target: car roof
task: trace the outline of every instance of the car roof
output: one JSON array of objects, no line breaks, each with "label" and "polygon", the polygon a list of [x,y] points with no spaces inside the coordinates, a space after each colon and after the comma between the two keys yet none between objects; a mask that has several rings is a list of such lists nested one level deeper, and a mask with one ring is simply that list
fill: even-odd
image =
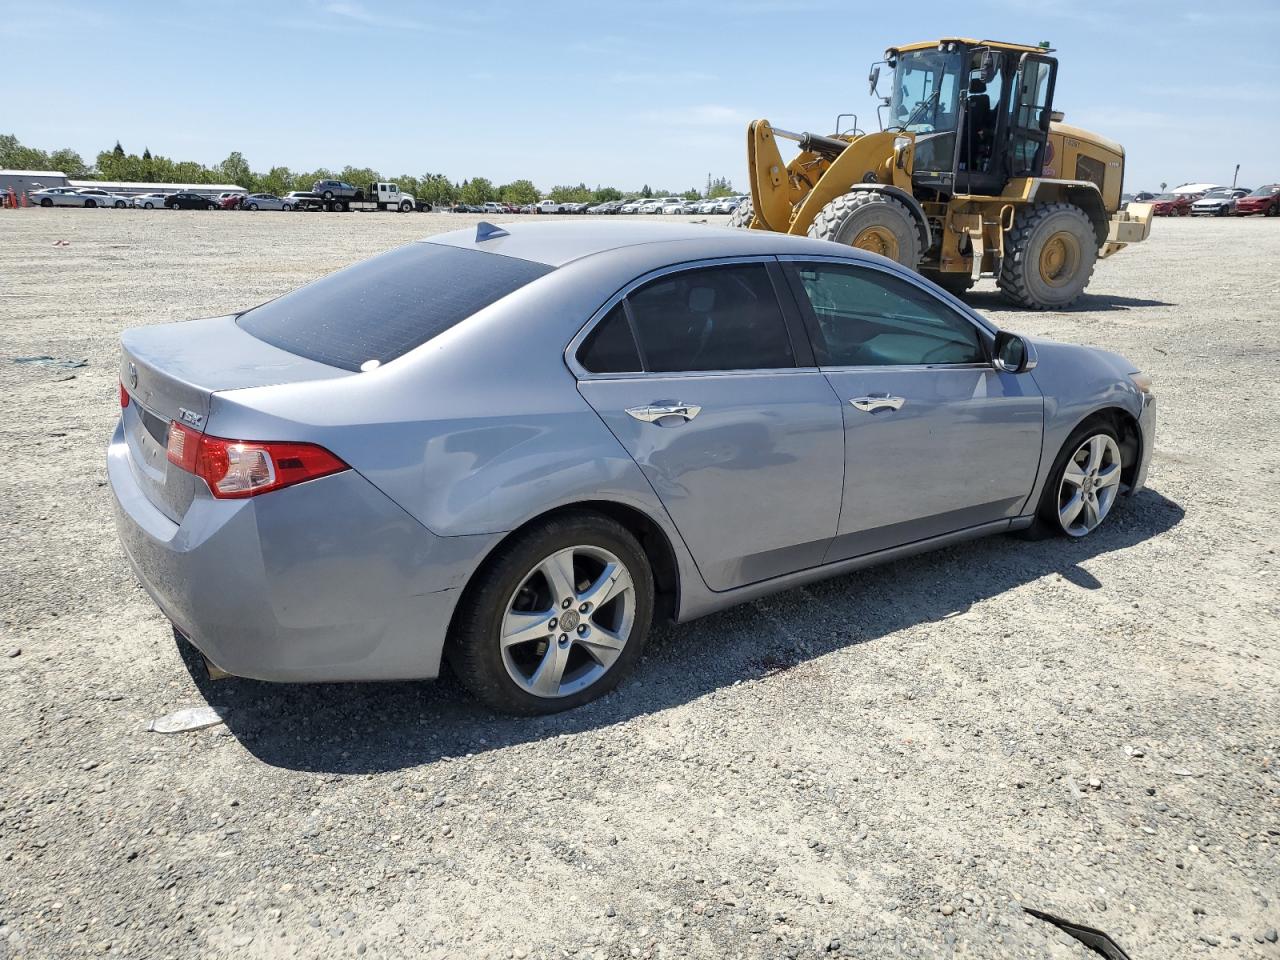
[{"label": "car roof", "polygon": [[672,263],[687,259],[680,247],[684,245],[715,246],[715,256],[726,257],[797,254],[857,257],[861,252],[833,242],[772,232],[717,227],[700,224],[659,223],[597,223],[581,221],[568,223],[509,223],[501,225],[501,233],[488,235],[487,239],[477,239],[479,231],[473,227],[425,238],[422,242],[438,243],[503,255],[559,267],[577,260],[641,245],[659,248],[666,244],[671,250],[651,249],[647,252],[656,257],[669,252]]}]

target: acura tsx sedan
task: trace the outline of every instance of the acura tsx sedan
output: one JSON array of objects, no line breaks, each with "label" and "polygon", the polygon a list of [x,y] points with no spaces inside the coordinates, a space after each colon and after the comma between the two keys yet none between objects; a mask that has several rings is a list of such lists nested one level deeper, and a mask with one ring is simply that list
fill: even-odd
[{"label": "acura tsx sedan", "polygon": [[130,329],[122,335],[120,418],[107,455],[120,539],[142,583],[174,626],[223,672],[275,682],[435,678],[444,659],[482,701],[505,712],[544,713],[576,706],[609,691],[636,662],[655,616],[685,621],[760,595],[980,535],[1027,529],[1082,538],[1104,523],[1121,494],[1142,488],[1151,455],[1156,406],[1148,378],[1120,355],[1008,333],[919,276],[880,257],[822,240],[696,225],[581,222],[474,227],[407,244],[236,315]]}]

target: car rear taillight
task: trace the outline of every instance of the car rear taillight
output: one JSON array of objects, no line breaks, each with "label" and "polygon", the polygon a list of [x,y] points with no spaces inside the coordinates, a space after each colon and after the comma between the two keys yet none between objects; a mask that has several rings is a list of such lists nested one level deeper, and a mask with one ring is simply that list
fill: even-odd
[{"label": "car rear taillight", "polygon": [[121,381],[119,389],[119,393],[120,407],[123,409],[129,406],[130,401],[130,397],[126,389]]},{"label": "car rear taillight", "polygon": [[221,499],[247,498],[349,469],[348,465],[322,447],[305,443],[240,441],[203,435],[173,420],[168,429],[167,458],[176,466],[203,479],[214,497]]}]

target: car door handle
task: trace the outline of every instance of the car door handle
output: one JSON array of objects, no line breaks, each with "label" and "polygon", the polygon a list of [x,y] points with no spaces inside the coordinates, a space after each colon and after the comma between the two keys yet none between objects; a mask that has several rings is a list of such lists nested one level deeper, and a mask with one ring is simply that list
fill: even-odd
[{"label": "car door handle", "polygon": [[865,412],[873,413],[883,409],[897,410],[901,409],[905,402],[905,398],[886,395],[868,396],[850,399],[849,402],[856,408]]},{"label": "car door handle", "polygon": [[679,417],[686,421],[691,420],[698,415],[701,410],[701,406],[681,403],[664,403],[632,407],[626,409],[626,413],[635,419],[645,422],[655,422],[666,417]]}]

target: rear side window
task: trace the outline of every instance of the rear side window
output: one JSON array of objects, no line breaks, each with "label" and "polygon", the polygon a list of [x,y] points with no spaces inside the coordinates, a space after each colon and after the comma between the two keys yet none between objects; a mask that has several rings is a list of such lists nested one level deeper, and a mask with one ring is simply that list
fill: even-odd
[{"label": "rear side window", "polygon": [[632,317],[647,372],[706,371],[795,367],[795,361],[786,325],[766,267],[760,263],[691,270],[655,280],[628,295]]},{"label": "rear side window", "polygon": [[578,360],[585,369],[594,373],[620,373],[639,372],[643,369],[636,343],[626,316],[623,304],[619,303],[595,327],[584,342],[578,353]]},{"label": "rear side window", "polygon": [[250,334],[281,349],[332,366],[355,371],[371,360],[382,364],[394,360],[553,269],[545,264],[428,242],[415,242],[336,272],[242,314],[236,322]]}]

